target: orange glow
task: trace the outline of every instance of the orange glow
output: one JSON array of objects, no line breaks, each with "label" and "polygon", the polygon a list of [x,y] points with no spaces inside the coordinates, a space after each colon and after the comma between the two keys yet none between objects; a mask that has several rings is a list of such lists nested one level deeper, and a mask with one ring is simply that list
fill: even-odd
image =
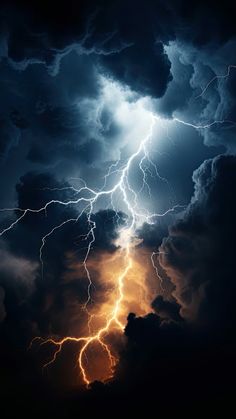
[{"label": "orange glow", "polygon": [[[122,336],[126,323],[128,313],[134,312],[138,315],[144,315],[150,312],[150,304],[158,290],[157,278],[150,275],[151,267],[150,254],[145,253],[143,249],[136,247],[140,242],[136,239],[131,240],[130,230],[123,230],[115,244],[120,247],[113,253],[98,253],[94,256],[91,255],[87,263],[87,267],[91,275],[96,274],[96,281],[103,287],[101,292],[94,290],[91,303],[79,309],[87,311],[88,319],[84,336],[67,336],[61,339],[49,338],[45,340],[38,337],[42,345],[51,344],[56,347],[52,357],[44,366],[45,368],[54,363],[66,342],[76,342],[78,346],[77,362],[84,383],[88,385],[95,380],[106,381],[112,378],[118,358],[115,342],[117,337]],[[65,277],[66,282],[83,275],[84,265],[75,261],[73,257],[69,255],[70,272]]]}]

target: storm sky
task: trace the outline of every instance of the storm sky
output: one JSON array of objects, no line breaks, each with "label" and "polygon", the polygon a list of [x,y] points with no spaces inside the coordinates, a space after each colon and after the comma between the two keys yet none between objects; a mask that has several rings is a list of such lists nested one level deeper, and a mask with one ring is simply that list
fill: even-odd
[{"label": "storm sky", "polygon": [[[157,412],[171,412],[181,408],[191,412],[196,401],[200,410],[207,407],[225,410],[232,400],[235,371],[235,313],[236,153],[236,52],[235,5],[228,0],[220,3],[209,0],[85,1],[35,2],[10,0],[1,2],[0,13],[0,249],[0,350],[2,409],[9,413],[13,398],[17,407],[31,417],[35,408],[64,417],[71,417],[81,411],[102,413],[105,405],[126,412],[153,409]],[[37,210],[53,199],[62,202],[77,199],[78,189],[86,185],[95,192],[115,187],[127,162],[150,132],[151,126],[152,130],[145,151],[145,160],[135,159],[128,175],[129,198],[143,214],[157,214],[150,224],[145,216],[139,219],[134,229],[135,267],[133,281],[124,311],[126,325],[122,338],[110,337],[119,359],[112,380],[104,384],[99,378],[86,390],[74,365],[76,348],[67,344],[55,365],[42,375],[42,364],[52,356],[52,347],[37,345],[27,349],[34,336],[49,337],[79,336],[86,333],[87,313],[80,308],[87,300],[87,278],[80,266],[86,256],[85,237],[90,226],[84,206],[52,204],[47,211],[27,213],[19,222],[13,224],[23,213],[16,208]],[[96,225],[95,237],[88,263],[93,279],[91,310],[105,307],[107,295],[114,285],[109,282],[110,265],[120,252],[119,231],[129,223],[131,213],[119,191],[112,197],[104,195],[93,205],[91,219]],[[48,237],[43,252],[43,276],[40,255],[41,240],[55,227],[72,218],[75,222],[68,222]],[[150,258],[154,251],[158,276]],[[130,189],[138,192],[137,203]],[[135,301],[140,291],[140,301]]]}]

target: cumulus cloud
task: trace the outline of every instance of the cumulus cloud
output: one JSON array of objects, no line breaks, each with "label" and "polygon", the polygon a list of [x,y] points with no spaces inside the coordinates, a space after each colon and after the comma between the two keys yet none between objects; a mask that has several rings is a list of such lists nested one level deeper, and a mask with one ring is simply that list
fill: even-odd
[{"label": "cumulus cloud", "polygon": [[174,294],[181,307],[181,313],[185,318],[198,322],[205,326],[209,325],[219,329],[234,326],[234,300],[235,290],[233,254],[234,250],[235,222],[234,223],[235,205],[234,187],[236,161],[234,156],[220,156],[214,159],[206,161],[194,172],[193,177],[195,184],[195,193],[187,210],[185,217],[170,229],[170,235],[162,242],[160,260],[176,288]]},{"label": "cumulus cloud", "polygon": [[211,125],[207,128],[199,130],[200,135],[204,138],[205,144],[209,146],[217,146],[224,145],[228,152],[235,152],[235,93],[234,82],[235,76],[233,52],[235,48],[235,40],[231,40],[222,45],[217,45],[217,54],[211,54],[213,49],[212,45],[207,45],[203,50],[199,50],[197,46],[187,42],[177,40],[169,43],[165,48],[172,65],[171,69],[173,75],[173,79],[169,84],[165,94],[161,99],[156,101],[156,107],[157,111],[171,117],[178,117],[183,120],[192,124],[205,126],[209,124]]}]

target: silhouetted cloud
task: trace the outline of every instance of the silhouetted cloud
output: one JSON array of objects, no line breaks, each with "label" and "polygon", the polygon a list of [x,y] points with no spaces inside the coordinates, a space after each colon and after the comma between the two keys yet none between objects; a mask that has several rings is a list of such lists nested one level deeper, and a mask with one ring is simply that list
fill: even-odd
[{"label": "silhouetted cloud", "polygon": [[234,156],[220,156],[214,159],[206,161],[194,172],[193,177],[195,184],[195,193],[184,218],[171,228],[169,237],[164,240],[161,248],[163,252],[160,256],[161,263],[177,288],[174,294],[181,307],[181,314],[188,319],[201,323],[203,328],[209,325],[223,333],[235,326],[234,305],[235,286],[234,275],[234,248],[235,226],[234,218],[236,201],[234,192],[236,160]]}]

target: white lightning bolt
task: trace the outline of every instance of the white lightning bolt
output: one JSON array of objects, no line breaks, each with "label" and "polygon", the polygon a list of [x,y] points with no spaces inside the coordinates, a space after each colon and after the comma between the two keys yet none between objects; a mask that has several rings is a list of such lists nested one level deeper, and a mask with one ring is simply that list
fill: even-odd
[{"label": "white lightning bolt", "polygon": [[[120,161],[118,160],[110,166],[107,173],[104,178],[103,188],[97,191],[87,186],[86,182],[79,178],[75,179],[81,181],[83,186],[79,188],[72,186],[68,186],[60,188],[43,188],[52,191],[72,190],[76,196],[74,199],[64,200],[53,199],[49,201],[43,206],[37,209],[27,208],[6,208],[0,209],[0,212],[20,212],[21,215],[0,232],[0,236],[2,236],[13,228],[30,213],[38,213],[47,212],[48,208],[53,205],[70,206],[76,206],[81,203],[85,205],[76,218],[68,218],[59,224],[54,226],[49,232],[42,237],[42,242],[39,251],[39,258],[41,263],[42,277],[44,272],[43,252],[47,239],[57,230],[72,222],[78,222],[82,215],[86,213],[89,228],[88,233],[82,238],[88,242],[83,263],[88,280],[87,299],[84,306],[85,308],[91,299],[91,292],[92,281],[89,270],[87,266],[87,261],[91,250],[96,239],[95,235],[96,223],[92,218],[94,207],[98,200],[105,196],[109,196],[111,206],[119,219],[118,211],[114,208],[113,199],[114,195],[120,193],[122,201],[125,205],[129,216],[126,223],[126,228],[129,232],[130,237],[134,236],[136,226],[144,223],[153,224],[157,217],[162,217],[177,210],[185,207],[181,205],[175,205],[162,213],[151,213],[138,207],[138,197],[142,190],[146,187],[151,198],[151,191],[148,182],[148,170],[150,173],[150,167],[154,168],[155,176],[165,182],[168,181],[159,175],[157,168],[155,164],[150,157],[148,149],[149,142],[152,140],[154,126],[156,122],[160,122],[160,118],[150,111],[150,124],[148,132],[146,136],[140,143],[137,149],[120,168],[119,165]],[[143,179],[141,187],[137,193],[130,184],[129,176],[132,165],[139,158],[139,168]],[[201,125],[197,125],[180,119],[176,117],[171,120],[175,122],[199,130],[209,129],[214,125],[226,123],[235,124],[235,121],[222,120],[218,120]],[[113,173],[118,174],[118,180],[112,188],[107,188],[107,180]],[[159,279],[160,280],[153,258],[155,254],[154,252],[151,256],[152,263]],[[144,165],[146,160],[148,166]]]},{"label": "white lightning bolt", "polygon": [[229,65],[228,65],[226,73],[221,75],[215,75],[206,85],[202,91],[197,97],[196,95],[196,99],[203,96],[213,82],[217,80],[227,79],[230,75],[232,69],[236,69],[236,65],[231,65],[233,64]]},{"label": "white lightning bolt", "polygon": [[[42,237],[39,252],[39,257],[41,264],[42,278],[44,273],[44,265],[43,256],[44,248],[48,239],[57,230],[63,228],[66,224],[79,221],[83,214],[87,215],[88,230],[87,234],[80,236],[81,240],[85,240],[87,243],[83,265],[88,280],[87,297],[83,307],[88,312],[88,327],[90,335],[83,337],[66,337],[60,340],[47,339],[41,344],[50,343],[57,347],[52,359],[45,366],[52,364],[56,359],[62,348],[63,342],[72,341],[83,344],[78,359],[84,382],[88,385],[89,381],[83,362],[87,348],[95,342],[99,343],[110,359],[111,369],[115,364],[115,359],[109,349],[108,345],[102,340],[104,335],[108,332],[112,323],[116,323],[117,327],[122,331],[124,326],[119,320],[118,316],[123,297],[124,280],[132,266],[131,250],[132,242],[135,238],[137,227],[145,223],[154,224],[157,219],[184,207],[180,205],[175,205],[162,213],[153,213],[139,207],[138,200],[140,193],[146,188],[151,198],[151,190],[147,180],[149,175],[154,176],[167,183],[159,174],[156,166],[150,156],[148,143],[152,141],[154,125],[161,120],[155,113],[149,112],[150,118],[150,123],[147,134],[141,141],[135,152],[124,162],[118,160],[110,166],[104,178],[104,184],[100,190],[96,190],[89,187],[84,180],[76,179],[83,185],[80,187],[68,186],[60,188],[44,188],[53,191],[71,190],[75,197],[65,200],[51,199],[43,206],[37,209],[27,208],[2,208],[0,212],[10,212],[14,211],[20,213],[18,217],[0,232],[0,237],[10,231],[30,213],[46,213],[49,208],[57,205],[66,207],[70,206],[77,207],[82,204],[82,208],[78,213],[77,217],[68,218],[54,227]],[[123,251],[126,266],[118,278],[118,297],[111,313],[104,326],[95,334],[91,334],[90,325],[92,318],[88,310],[88,305],[91,301],[92,280],[87,262],[91,251],[96,240],[96,223],[93,217],[95,206],[101,198],[109,197],[111,206],[119,222],[119,213],[114,204],[114,195],[120,199],[128,215],[125,226],[119,232],[119,237],[116,243]],[[226,123],[234,123],[233,121],[219,120],[201,125],[197,125],[173,117],[174,122],[199,130],[209,129],[214,125]],[[137,192],[130,183],[130,173],[135,162],[137,163],[142,177],[142,185]],[[151,252],[151,262],[161,287],[163,289],[162,279],[158,271],[156,260],[158,252]],[[108,180],[113,173],[119,178],[112,187],[108,187]],[[35,339],[42,340],[39,336]]]}]

